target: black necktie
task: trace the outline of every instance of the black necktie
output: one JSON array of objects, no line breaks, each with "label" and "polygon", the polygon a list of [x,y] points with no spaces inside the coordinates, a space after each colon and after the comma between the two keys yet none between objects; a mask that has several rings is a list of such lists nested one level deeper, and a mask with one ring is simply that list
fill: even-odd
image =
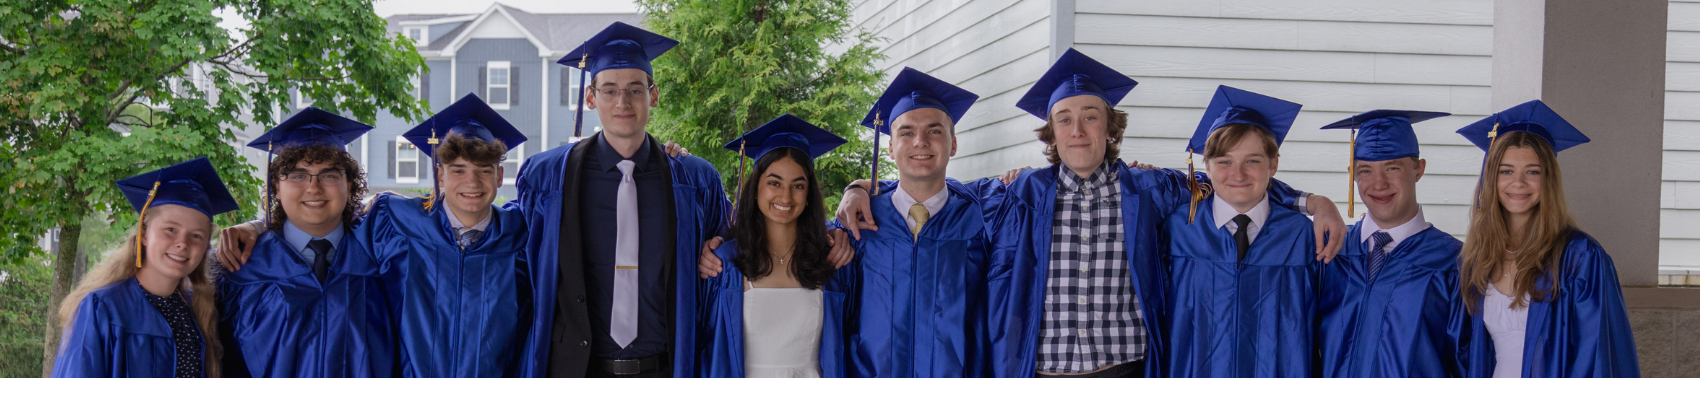
[{"label": "black necktie", "polygon": [[321,284],[325,282],[331,260],[333,256],[332,251],[332,245],[327,239],[312,239],[307,246],[315,252],[311,265],[314,273]]},{"label": "black necktie", "polygon": [[1234,237],[1238,253],[1238,261],[1243,261],[1250,245],[1248,234],[1249,227],[1251,220],[1247,215],[1239,214],[1231,220],[1237,224],[1237,228],[1234,233]]}]

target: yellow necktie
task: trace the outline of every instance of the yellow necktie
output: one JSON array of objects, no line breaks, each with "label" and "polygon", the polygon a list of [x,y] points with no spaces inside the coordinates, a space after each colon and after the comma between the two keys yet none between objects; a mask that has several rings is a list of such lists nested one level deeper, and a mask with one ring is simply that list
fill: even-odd
[{"label": "yellow necktie", "polygon": [[924,205],[916,204],[909,207],[909,215],[913,218],[915,222],[911,228],[912,233],[915,239],[918,240],[918,234],[922,229],[924,225],[930,217],[930,213]]}]

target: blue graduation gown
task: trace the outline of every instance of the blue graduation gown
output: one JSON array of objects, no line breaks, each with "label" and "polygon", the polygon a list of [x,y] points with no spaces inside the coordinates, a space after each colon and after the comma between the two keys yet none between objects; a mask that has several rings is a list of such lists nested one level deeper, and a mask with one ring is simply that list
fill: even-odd
[{"label": "blue graduation gown", "polygon": [[480,238],[464,250],[459,247],[457,230],[449,223],[449,209],[440,205],[427,212],[423,207],[425,199],[379,194],[363,223],[354,230],[354,237],[373,250],[372,261],[381,270],[398,336],[400,375],[404,377],[511,377],[517,375],[517,362],[523,328],[531,322],[530,285],[520,249],[526,231],[523,218],[517,210],[493,206],[493,217]]},{"label": "blue graduation gown", "polygon": [[80,302],[75,316],[64,336],[51,375],[56,378],[175,378],[177,355],[171,329],[167,321],[146,299],[144,290],[134,278],[93,290]]},{"label": "blue graduation gown", "polygon": [[[992,260],[988,272],[988,295],[992,309],[989,316],[992,375],[998,377],[1032,377],[1035,373],[1050,258],[1059,165],[1024,172],[1006,187],[982,186],[977,192],[998,197],[991,199],[998,207],[987,215],[992,236]],[[1139,300],[1147,336],[1146,377],[1168,377],[1166,368],[1168,297],[1163,252],[1168,250],[1164,224],[1171,212],[1186,213],[1190,197],[1185,173],[1168,169],[1146,170],[1129,167],[1119,159],[1110,166],[1118,174],[1124,233],[1131,283]],[[1280,205],[1293,205],[1300,192],[1273,180],[1270,187],[1271,202]],[[1207,203],[1200,203],[1200,218],[1209,207]],[[1207,182],[1206,175],[1199,171],[1194,177]]]},{"label": "blue graduation gown", "polygon": [[856,241],[856,267],[847,272],[855,278],[857,291],[851,294],[853,344],[850,377],[987,377],[989,349],[986,315],[988,309],[985,283],[989,249],[988,234],[976,196],[958,182],[948,182],[949,201],[925,223],[918,239],[911,235],[904,217],[908,212],[893,209],[890,190],[870,200],[877,226],[887,227],[878,231],[862,230],[860,241]]},{"label": "blue graduation gown", "polygon": [[1370,249],[1361,240],[1362,221],[1350,227],[1347,242],[1333,262],[1324,266],[1319,296],[1320,313],[1319,342],[1321,377],[1461,377],[1463,372],[1457,356],[1462,324],[1451,324],[1453,315],[1463,307],[1458,295],[1458,255],[1463,243],[1432,226],[1400,242],[1388,255],[1388,259],[1373,280],[1366,278]]},{"label": "blue graduation gown", "polygon": [[[1529,304],[1522,371],[1522,377],[1640,377],[1637,353],[1614,263],[1598,242],[1582,230],[1573,230],[1563,250],[1559,276],[1561,282],[1555,296]],[[1466,377],[1491,377],[1497,362],[1493,345],[1479,311],[1471,316],[1460,311],[1459,318],[1466,326],[1463,359]],[[1537,281],[1537,287],[1550,290],[1554,284],[1544,276]]]},{"label": "blue graduation gown", "polygon": [[[547,374],[560,275],[560,240],[562,233],[562,191],[570,154],[575,146],[584,142],[575,142],[531,156],[522,167],[516,185],[520,197],[511,205],[520,210],[528,230],[523,249],[531,281],[532,317],[520,355],[519,377],[541,377]],[[701,244],[710,238],[723,235],[726,215],[730,212],[731,204],[724,192],[719,174],[707,160],[692,156],[669,157],[677,233],[674,254],[675,272],[672,365],[676,378],[698,375],[688,367],[695,365],[696,321],[698,285],[685,284],[699,280],[695,269]]]},{"label": "blue graduation gown", "polygon": [[321,286],[308,264],[277,232],[266,231],[259,236],[250,260],[240,271],[217,273],[220,332],[224,349],[223,376],[231,377],[396,377],[396,336],[381,276],[367,249],[348,235],[337,246],[326,282]]},{"label": "blue graduation gown", "polygon": [[[740,378],[745,376],[744,321],[744,277],[731,260],[737,255],[737,242],[729,239],[714,251],[724,267],[721,275],[698,281],[701,312],[693,326],[697,331],[696,377]],[[857,266],[851,265],[839,269],[821,289],[823,319],[819,353],[821,378],[847,377],[849,365],[847,354],[850,346],[847,339],[846,318],[849,305],[848,294],[855,290],[854,270]]]},{"label": "blue graduation gown", "polygon": [[1168,373],[1175,377],[1308,377],[1313,375],[1318,280],[1322,262],[1316,261],[1312,221],[1295,211],[1275,206],[1241,262],[1238,258],[1232,231],[1214,224],[1212,197],[1201,200],[1195,222],[1188,224],[1185,208],[1168,215],[1170,298],[1172,302]]}]

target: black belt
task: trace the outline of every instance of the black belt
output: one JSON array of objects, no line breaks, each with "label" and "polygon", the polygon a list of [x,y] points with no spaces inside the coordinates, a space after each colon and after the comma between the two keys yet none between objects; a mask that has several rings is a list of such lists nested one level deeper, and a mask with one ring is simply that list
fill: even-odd
[{"label": "black belt", "polygon": [[1139,378],[1144,377],[1145,365],[1147,359],[1143,359],[1120,364],[1095,372],[1085,374],[1071,375],[1059,375],[1038,373],[1035,377],[1044,378]]},{"label": "black belt", "polygon": [[634,375],[654,371],[660,368],[666,359],[665,354],[635,359],[608,359],[592,358],[591,366],[603,372],[614,375]]}]

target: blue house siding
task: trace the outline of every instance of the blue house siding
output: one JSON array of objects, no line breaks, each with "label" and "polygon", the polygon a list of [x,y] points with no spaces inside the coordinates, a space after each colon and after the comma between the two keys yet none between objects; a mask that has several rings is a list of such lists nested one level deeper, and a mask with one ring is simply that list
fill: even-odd
[{"label": "blue house siding", "polygon": [[[574,122],[576,108],[570,101],[566,104],[562,104],[563,82],[563,74],[574,83],[578,82],[580,74],[576,68],[569,67],[555,63],[550,63],[549,86],[543,89],[549,97],[549,149],[569,142],[573,135],[575,126]],[[600,125],[600,121],[594,110],[586,108],[584,114],[585,122],[583,126],[583,132],[587,136],[596,132],[596,127]]]}]

